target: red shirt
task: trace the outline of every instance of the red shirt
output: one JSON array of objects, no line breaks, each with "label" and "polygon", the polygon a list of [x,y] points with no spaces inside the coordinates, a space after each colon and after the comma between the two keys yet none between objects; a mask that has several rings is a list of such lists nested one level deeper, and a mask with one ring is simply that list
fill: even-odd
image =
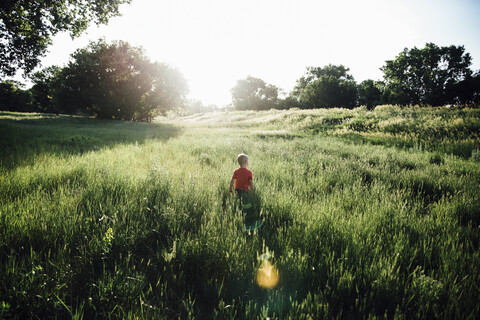
[{"label": "red shirt", "polygon": [[240,168],[236,170],[235,169],[232,179],[235,179],[235,189],[240,189],[248,191],[249,189],[249,181],[252,180],[252,172],[246,168]]}]

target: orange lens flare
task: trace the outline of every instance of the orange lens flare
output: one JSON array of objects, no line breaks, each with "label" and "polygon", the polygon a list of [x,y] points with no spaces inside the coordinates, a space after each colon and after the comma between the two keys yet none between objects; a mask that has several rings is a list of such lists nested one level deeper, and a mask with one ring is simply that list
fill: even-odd
[{"label": "orange lens flare", "polygon": [[260,268],[257,270],[256,279],[257,284],[261,287],[268,289],[274,288],[278,284],[280,277],[277,269],[267,260],[263,260]]}]

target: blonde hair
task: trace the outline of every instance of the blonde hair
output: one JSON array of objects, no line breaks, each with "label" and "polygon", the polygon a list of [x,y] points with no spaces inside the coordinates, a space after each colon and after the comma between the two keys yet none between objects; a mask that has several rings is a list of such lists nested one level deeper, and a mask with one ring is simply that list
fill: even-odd
[{"label": "blonde hair", "polygon": [[241,166],[245,164],[249,161],[249,159],[248,155],[242,153],[237,156],[237,160],[240,166]]}]

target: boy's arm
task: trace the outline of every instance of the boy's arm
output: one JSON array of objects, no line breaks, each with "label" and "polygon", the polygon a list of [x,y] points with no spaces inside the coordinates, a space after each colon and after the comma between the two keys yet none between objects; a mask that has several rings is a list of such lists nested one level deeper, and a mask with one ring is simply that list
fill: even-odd
[{"label": "boy's arm", "polygon": [[229,190],[229,193],[233,193],[233,188],[235,181],[235,179],[231,179]]},{"label": "boy's arm", "polygon": [[254,189],[254,184],[253,180],[249,180],[249,182],[250,190],[254,191],[255,187]]}]

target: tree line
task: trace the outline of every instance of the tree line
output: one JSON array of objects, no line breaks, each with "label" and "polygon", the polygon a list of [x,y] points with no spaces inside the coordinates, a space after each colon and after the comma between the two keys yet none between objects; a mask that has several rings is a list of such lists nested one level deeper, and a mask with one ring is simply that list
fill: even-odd
[{"label": "tree line", "polygon": [[379,81],[367,80],[357,84],[346,66],[329,64],[323,67],[308,67],[304,75],[298,79],[292,92],[284,98],[279,98],[279,88],[260,79],[250,76],[237,82],[231,91],[233,104],[237,110],[263,110],[273,108],[281,109],[295,107],[308,109],[313,108],[352,108],[358,106],[366,106],[369,110],[380,104],[390,104],[402,106],[416,105],[425,106],[458,105],[478,106],[480,102],[480,71],[473,72],[470,68],[471,62],[471,55],[465,52],[464,46],[456,46],[440,47],[432,43],[427,43],[425,48],[404,49],[395,59],[386,61],[385,65],[381,68],[384,74],[384,79]]},{"label": "tree line", "polygon": [[[106,24],[110,18],[119,15],[119,6],[132,0],[81,0],[75,1],[17,0],[0,2],[0,78],[13,75],[20,69],[33,81],[33,87],[27,90],[17,81],[0,81],[0,110],[45,112],[89,115],[101,118],[146,121],[168,110],[184,108],[199,112],[211,110],[213,106],[205,106],[199,101],[184,101],[189,88],[181,73],[165,64],[150,61],[141,48],[133,47],[121,41],[108,44],[100,40],[72,54],[70,62],[65,67],[51,66],[32,74],[50,44],[54,35],[67,30],[73,38],[79,36],[91,23]],[[281,89],[252,76],[237,81],[231,91],[233,107],[238,110],[262,110],[274,108],[351,108],[362,105],[370,109],[381,104],[435,106],[448,104],[478,106],[480,102],[480,71],[473,72],[470,68],[472,58],[462,46],[441,47],[429,42],[424,48],[404,49],[395,59],[386,61],[382,69],[384,76],[382,81],[367,80],[357,83],[344,65],[329,65],[322,67],[309,67],[288,95],[280,97]]]},{"label": "tree line", "polygon": [[72,54],[69,63],[62,68],[57,66],[51,66],[34,73],[30,76],[33,86],[28,90],[22,90],[18,82],[5,81],[0,84],[0,110],[73,114],[81,114],[106,119],[112,119],[142,121],[148,121],[160,114],[182,105],[188,90],[187,82],[179,71],[161,63],[149,61],[142,48],[133,47],[126,42],[120,41],[109,44],[102,40],[90,43],[86,48],[79,49]]},{"label": "tree line", "polygon": [[[165,64],[150,61],[141,47],[133,47],[126,42],[120,41],[108,44],[102,39],[72,53],[67,65],[63,67],[50,66],[29,76],[34,86],[24,91],[21,83],[13,81],[0,82],[0,110],[15,111],[81,114],[107,119],[150,121],[153,117],[175,109],[202,112],[214,108],[203,106],[200,101],[187,102],[185,98],[188,91],[188,85],[181,73]],[[394,60],[388,60],[382,68],[384,79],[380,81],[366,80],[358,84],[345,66],[332,64],[322,67],[307,67],[305,74],[297,80],[294,89],[286,97],[281,97],[279,88],[251,75],[238,81],[231,90],[233,107],[237,110],[258,110],[298,108],[351,108],[364,105],[370,110],[381,104],[433,106],[448,105],[463,105],[478,106],[480,101],[480,71],[474,72],[470,69],[471,57],[462,46],[439,47],[429,42],[423,49],[404,49]]]}]

